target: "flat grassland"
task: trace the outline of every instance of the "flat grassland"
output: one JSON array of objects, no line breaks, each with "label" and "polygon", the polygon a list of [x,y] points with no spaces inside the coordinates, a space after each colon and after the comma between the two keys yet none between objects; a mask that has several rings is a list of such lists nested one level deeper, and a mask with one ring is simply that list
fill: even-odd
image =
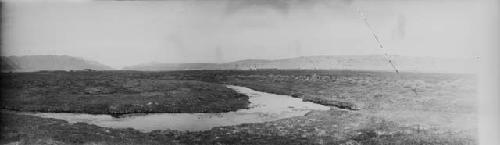
[{"label": "flat grassland", "polygon": [[[192,71],[146,72],[125,71],[91,72],[87,74],[67,74],[83,82],[91,80],[99,81],[105,78],[124,88],[127,81],[121,81],[117,78],[127,78],[123,80],[134,80],[165,81],[165,85],[174,82],[182,83],[191,82],[202,84],[232,84],[251,88],[255,90],[298,97],[308,101],[331,106],[331,111],[313,111],[303,116],[262,123],[245,124],[225,127],[217,127],[206,131],[190,132],[170,130],[155,131],[148,133],[142,133],[132,129],[115,129],[99,127],[83,123],[69,124],[65,121],[6,113],[2,114],[3,131],[2,136],[2,143],[16,142],[23,144],[342,144],[346,145],[369,144],[477,144],[477,128],[476,79],[474,75],[466,74],[403,73],[363,71],[352,71],[261,70],[257,71]],[[26,73],[24,74],[2,74],[17,76],[12,80],[1,80],[11,89],[17,87],[14,82],[42,74]],[[61,91],[84,91],[82,95],[92,95],[97,89],[84,89],[90,87],[115,88],[91,84],[87,84],[78,89],[61,89]],[[20,103],[15,98],[11,98],[11,103],[3,104],[2,108],[28,108],[36,101]],[[146,102],[174,99],[180,99],[181,95],[173,95],[168,98],[152,98]],[[181,86],[197,91],[196,86],[176,84],[172,86]],[[214,95],[225,89],[209,89]],[[55,78],[48,77],[40,80],[42,84]],[[154,87],[146,92],[162,92]],[[224,103],[218,103],[221,107],[229,102],[226,97]],[[12,92],[25,93],[30,91],[15,90]],[[42,110],[18,109],[24,111],[40,111]],[[248,103],[247,98],[242,97],[244,101],[234,101]],[[123,102],[108,100],[110,104]],[[131,98],[131,101],[144,97]],[[96,91],[101,94],[107,91]],[[51,99],[60,100],[57,96]],[[101,79],[95,80],[94,75]],[[23,84],[37,84],[35,83],[19,83]],[[118,92],[126,90],[115,89]]]},{"label": "flat grassland", "polygon": [[178,80],[172,79],[150,78],[140,73],[98,72],[87,73],[83,72],[59,72],[55,73],[34,73],[2,74],[2,108],[10,110],[24,111],[47,112],[83,113],[98,114],[106,114],[117,115],[133,113],[214,113],[234,111],[240,109],[247,108],[248,104],[248,96],[240,94],[224,85],[194,80]]}]

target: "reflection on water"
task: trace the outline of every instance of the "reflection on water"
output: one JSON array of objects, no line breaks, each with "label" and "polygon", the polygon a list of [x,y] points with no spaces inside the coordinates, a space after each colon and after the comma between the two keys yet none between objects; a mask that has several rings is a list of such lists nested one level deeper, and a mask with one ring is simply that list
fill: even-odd
[{"label": "reflection on water", "polygon": [[154,130],[163,130],[167,129],[180,130],[188,130],[192,131],[201,130],[207,130],[213,127],[235,125],[245,123],[256,123],[276,120],[296,116],[302,116],[306,113],[312,110],[328,110],[329,107],[309,102],[302,102],[302,99],[288,96],[271,94],[252,90],[248,88],[236,86],[229,86],[227,87],[235,90],[240,93],[248,95],[250,103],[249,109],[241,109],[234,112],[222,113],[166,113],[144,114],[134,114],[119,118],[114,118],[109,115],[96,115],[73,113],[36,113],[32,115],[49,118],[53,118],[65,120],[71,123],[82,122],[93,124],[104,127],[121,128],[132,128],[146,132]]}]

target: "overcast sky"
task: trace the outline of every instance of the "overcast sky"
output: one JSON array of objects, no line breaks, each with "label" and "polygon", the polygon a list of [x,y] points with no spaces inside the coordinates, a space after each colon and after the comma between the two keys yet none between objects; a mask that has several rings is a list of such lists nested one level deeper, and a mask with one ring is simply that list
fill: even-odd
[{"label": "overcast sky", "polygon": [[150,62],[224,62],[245,59],[270,59],[317,55],[350,55],[383,54],[384,50],[377,48],[378,45],[355,9],[359,8],[365,15],[387,49],[388,54],[401,55],[450,57],[475,57],[479,54],[478,49],[486,46],[488,29],[487,21],[492,19],[485,4],[476,0],[431,1],[389,0],[376,1],[366,0],[341,1],[319,0],[312,1],[292,0],[255,0],[251,1],[225,0],[153,1],[145,2],[129,1],[125,2],[107,1],[55,1],[7,1],[4,8],[3,39],[2,55],[44,55],[51,54],[76,56],[98,61],[116,68]]}]

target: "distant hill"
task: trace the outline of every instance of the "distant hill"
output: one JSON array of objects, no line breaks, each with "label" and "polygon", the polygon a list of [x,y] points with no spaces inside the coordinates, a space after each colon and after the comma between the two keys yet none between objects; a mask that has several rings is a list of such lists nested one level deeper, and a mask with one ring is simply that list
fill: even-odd
[{"label": "distant hill", "polygon": [[169,70],[206,70],[215,69],[217,68],[217,64],[215,63],[149,63],[147,64],[143,64],[125,67],[124,66],[123,70],[137,70],[150,71]]},{"label": "distant hill", "polygon": [[[129,70],[147,70],[151,71],[170,70],[223,70],[234,69],[238,70],[259,69],[318,69],[327,70],[334,69],[357,70],[371,70],[394,71],[390,64],[388,62],[382,55],[341,55],[337,56],[311,56],[272,60],[256,59],[251,59],[225,63],[159,63],[145,64],[127,67],[123,68]],[[447,58],[423,57],[393,56],[392,61],[400,71],[421,72],[463,73],[467,73],[474,72],[474,59],[455,59]]]},{"label": "distant hill", "polygon": [[85,69],[104,70],[108,70],[112,69],[111,67],[101,64],[97,62],[75,57],[64,55],[29,55],[25,56],[1,56],[1,68],[3,72],[7,71],[22,72],[29,72],[43,70],[80,70]]}]

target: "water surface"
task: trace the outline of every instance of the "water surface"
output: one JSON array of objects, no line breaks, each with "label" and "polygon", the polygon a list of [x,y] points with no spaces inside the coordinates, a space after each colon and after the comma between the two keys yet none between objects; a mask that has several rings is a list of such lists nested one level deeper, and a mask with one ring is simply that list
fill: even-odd
[{"label": "water surface", "polygon": [[115,118],[109,115],[96,115],[76,113],[33,113],[32,115],[48,118],[52,118],[65,120],[71,123],[83,122],[103,127],[122,128],[133,128],[141,131],[148,132],[154,130],[167,130],[165,129],[194,131],[201,130],[207,130],[213,127],[236,125],[246,123],[258,123],[277,120],[297,116],[302,116],[312,110],[326,110],[330,109],[329,107],[309,102],[304,102],[299,98],[295,98],[285,95],[279,95],[262,92],[243,87],[229,85],[226,87],[233,89],[238,92],[249,96],[250,105],[248,109],[240,109],[234,112],[222,113],[164,113],[142,114],[133,114],[118,118]]}]

